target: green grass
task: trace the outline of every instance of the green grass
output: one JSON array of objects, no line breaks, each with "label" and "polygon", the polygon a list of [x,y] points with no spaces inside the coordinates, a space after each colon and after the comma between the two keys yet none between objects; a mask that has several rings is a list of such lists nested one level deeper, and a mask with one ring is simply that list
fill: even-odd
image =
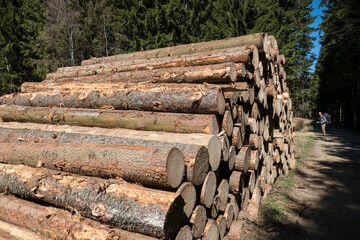
[{"label": "green grass", "polygon": [[294,188],[296,184],[295,179],[296,179],[297,169],[301,165],[308,155],[315,142],[315,138],[310,136],[299,136],[295,138],[297,164],[295,170],[290,170],[288,175],[285,177],[280,177],[275,183],[272,191],[261,203],[261,216],[264,222],[264,226],[270,226],[279,229],[281,229],[283,225],[283,221],[287,214],[290,210],[288,193],[290,189]]}]

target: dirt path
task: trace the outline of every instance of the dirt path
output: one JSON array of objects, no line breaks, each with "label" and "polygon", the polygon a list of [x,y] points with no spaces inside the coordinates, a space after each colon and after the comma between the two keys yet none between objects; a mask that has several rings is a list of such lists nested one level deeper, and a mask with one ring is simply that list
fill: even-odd
[{"label": "dirt path", "polygon": [[[248,232],[257,230],[257,234],[249,234],[249,239],[288,239],[292,240],[315,239],[333,240],[342,239],[360,239],[360,136],[336,127],[332,126],[328,128],[328,135],[326,140],[322,140],[320,133],[301,133],[298,135],[311,135],[315,137],[315,144],[307,159],[305,159],[294,175],[294,185],[284,194],[286,199],[281,201],[289,207],[285,217],[281,221],[281,227],[270,225],[271,226],[261,224],[265,219],[258,219],[255,223],[255,227],[251,227]],[[275,195],[278,190],[275,187],[271,193]]]},{"label": "dirt path", "polygon": [[289,231],[283,235],[285,239],[360,239],[360,136],[353,134],[350,132],[332,126],[328,128],[328,135],[326,140],[322,140],[320,133],[315,133],[316,141],[310,156],[298,170],[295,179],[295,187],[289,194],[290,205],[292,211],[288,216],[289,224],[297,227],[289,228],[297,231]]}]

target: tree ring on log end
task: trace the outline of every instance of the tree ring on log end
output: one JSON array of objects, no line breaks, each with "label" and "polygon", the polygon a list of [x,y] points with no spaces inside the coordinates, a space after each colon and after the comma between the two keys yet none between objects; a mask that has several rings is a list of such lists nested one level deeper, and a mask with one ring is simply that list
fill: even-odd
[{"label": "tree ring on log end", "polygon": [[176,148],[172,148],[169,153],[167,159],[166,165],[166,169],[168,181],[171,187],[175,188],[179,187],[183,179],[184,174],[185,170],[184,156],[180,150]]},{"label": "tree ring on log end", "polygon": [[222,144],[220,139],[218,136],[214,135],[209,141],[208,144],[209,162],[210,166],[212,171],[216,171],[218,168],[220,164],[222,148]]},{"label": "tree ring on log end", "polygon": [[221,89],[219,87],[217,95],[217,104],[218,114],[220,115],[224,115],[225,111],[225,103],[226,103],[224,95]]},{"label": "tree ring on log end", "polygon": [[182,219],[184,221],[186,221],[191,215],[195,206],[196,200],[196,190],[192,183],[188,182],[185,182],[178,188],[177,193],[180,193],[184,200],[185,206],[184,204]]},{"label": "tree ring on log end", "polygon": [[164,230],[165,238],[170,239],[174,238],[178,232],[181,225],[181,218],[179,217],[182,214],[184,205],[185,205],[184,200],[180,194],[174,199],[174,200],[168,209],[167,213],[166,213],[164,225]]},{"label": "tree ring on log end", "polygon": [[200,201],[200,202],[208,208],[210,208],[213,202],[213,200],[216,190],[216,176],[214,172],[209,172],[204,182],[201,190]]},{"label": "tree ring on log end", "polygon": [[192,240],[193,238],[192,231],[191,233],[191,228],[187,225],[186,225],[182,227],[176,237],[175,240]]},{"label": "tree ring on log end", "polygon": [[207,148],[203,146],[202,146],[197,153],[195,160],[195,163],[193,167],[193,183],[196,187],[197,186],[201,185],[204,181],[206,177],[209,170],[209,152]]}]

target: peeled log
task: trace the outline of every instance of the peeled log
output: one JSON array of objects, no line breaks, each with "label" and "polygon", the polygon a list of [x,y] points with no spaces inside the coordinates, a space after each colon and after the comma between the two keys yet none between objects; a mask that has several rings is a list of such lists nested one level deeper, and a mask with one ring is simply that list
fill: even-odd
[{"label": "peeled log", "polygon": [[[87,60],[82,61],[82,66],[103,63],[111,62],[120,61],[124,59],[131,60],[138,59],[142,59],[161,58],[171,56],[176,56],[189,55],[201,52],[208,52],[213,50],[238,47],[250,45],[254,45],[262,51],[268,52],[268,48],[267,33],[254,33],[256,34],[247,35],[233,38],[229,38],[221,40],[217,40],[206,42],[195,43],[189,44],[150,50],[131,53],[111,56],[110,57],[94,58]],[[258,64],[258,58],[257,61]]]},{"label": "peeled log", "polygon": [[153,84],[149,83],[139,84],[117,84],[117,87],[107,85],[104,89],[102,84],[98,84],[99,90],[95,84],[84,84],[50,85],[44,85],[39,82],[39,86],[44,86],[45,88],[55,90],[50,92],[20,93],[5,95],[0,98],[0,104],[42,107],[57,107],[110,109],[123,110],[136,110],[187,113],[204,113],[208,114],[212,113],[216,114],[223,115],[225,111],[225,99],[220,88],[216,87],[209,87],[205,85],[185,84]]},{"label": "peeled log", "polygon": [[[0,123],[0,141],[19,141],[19,139],[30,142],[59,143],[69,143],[104,144],[144,145],[162,147],[176,147],[180,149],[184,156],[187,167],[187,173],[191,173],[191,167],[194,171],[192,176],[187,174],[188,181],[193,182],[196,186],[201,185],[205,178],[209,168],[209,163],[212,168],[217,169],[220,163],[221,153],[221,141],[216,135],[198,134],[185,134],[161,132],[129,130],[127,129],[111,129],[70,126],[61,126],[40,124],[28,123],[25,125],[21,123],[5,122]],[[206,153],[201,146],[207,147],[208,151],[208,158]]]},{"label": "peeled log", "polygon": [[82,215],[88,217],[93,218],[105,223],[127,230],[157,237],[171,238],[175,236],[180,228],[181,216],[184,202],[180,194],[169,192],[145,188],[137,185],[127,183],[123,181],[109,180],[70,174],[51,170],[36,168],[32,168],[21,165],[14,165],[0,164],[0,191],[35,199],[39,199],[59,207],[75,209]]},{"label": "peeled log", "polygon": [[152,112],[128,110],[109,110],[87,109],[65,108],[32,107],[12,105],[0,105],[0,120],[5,121],[29,122],[51,124],[72,125],[93,127],[120,128],[151,131],[160,131],[184,133],[194,133],[219,134],[219,124],[216,115],[200,114],[168,113]]},{"label": "peeled log", "polygon": [[87,240],[97,239],[100,240],[114,239],[135,240],[139,239],[144,240],[155,240],[155,238],[107,226],[99,223],[99,222],[77,215],[73,215],[68,211],[52,207],[47,207],[28,201],[23,200],[10,195],[0,195],[0,219],[15,225],[26,228],[53,239],[62,239]]},{"label": "peeled log", "polygon": [[170,147],[160,147],[129,145],[87,144],[66,143],[62,144],[14,142],[0,142],[0,161],[4,163],[13,164],[24,164],[32,167],[36,167],[40,164],[46,168],[75,173],[82,173],[87,175],[108,178],[114,178],[119,177],[131,182],[135,182],[150,186],[176,188],[181,184],[184,174],[185,167],[183,155],[179,149]]},{"label": "peeled log", "polygon": [[[237,70],[234,63],[230,62],[231,63],[225,63],[209,65],[195,66],[168,68],[146,70],[142,70],[127,72],[118,72],[115,68],[113,72],[111,69],[99,69],[95,71],[93,69],[82,71],[80,76],[72,76],[68,71],[65,77],[56,73],[49,77],[53,78],[60,75],[60,78],[53,80],[48,79],[43,82],[48,83],[106,83],[139,83],[143,82],[160,83],[228,83],[235,82],[237,78]],[[29,91],[36,84],[32,83],[24,83],[22,89]]]}]

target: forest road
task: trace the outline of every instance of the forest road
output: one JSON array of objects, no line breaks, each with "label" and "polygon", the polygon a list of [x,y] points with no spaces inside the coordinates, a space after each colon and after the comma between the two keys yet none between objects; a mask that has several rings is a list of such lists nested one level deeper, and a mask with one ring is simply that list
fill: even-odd
[{"label": "forest road", "polygon": [[297,231],[288,231],[285,235],[285,239],[324,239],[328,240],[333,239],[360,239],[360,136],[332,125],[326,128],[328,133],[325,141],[319,131],[315,133],[306,133],[314,136],[316,140],[314,147],[307,158],[299,168],[295,176],[295,186],[289,193],[289,201],[291,212],[287,217],[292,226],[297,226],[293,230],[297,229]]}]

